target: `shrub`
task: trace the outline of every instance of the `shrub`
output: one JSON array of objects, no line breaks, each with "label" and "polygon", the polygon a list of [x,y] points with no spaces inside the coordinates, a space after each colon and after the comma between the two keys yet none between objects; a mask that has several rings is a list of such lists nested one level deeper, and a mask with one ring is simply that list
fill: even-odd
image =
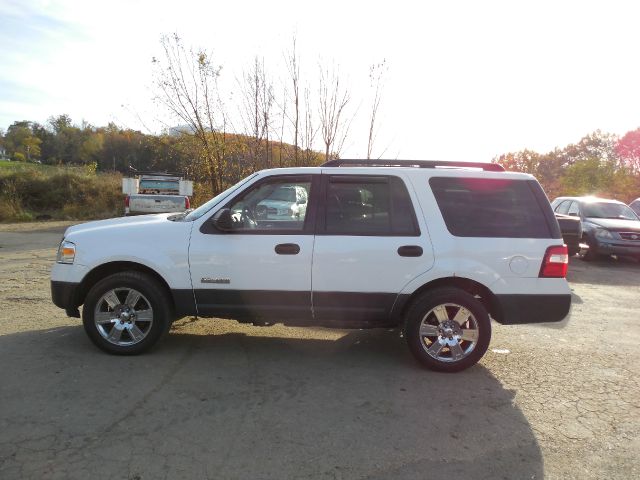
[{"label": "shrub", "polygon": [[67,219],[84,219],[105,218],[123,214],[120,174],[96,174],[83,169],[52,169],[48,171],[32,169],[0,173],[0,221],[25,221],[41,215],[48,215],[52,218]]}]

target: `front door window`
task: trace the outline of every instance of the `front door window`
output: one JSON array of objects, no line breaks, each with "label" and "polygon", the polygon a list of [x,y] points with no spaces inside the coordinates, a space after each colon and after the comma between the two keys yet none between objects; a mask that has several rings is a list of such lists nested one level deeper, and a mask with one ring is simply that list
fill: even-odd
[{"label": "front door window", "polygon": [[265,231],[265,233],[272,231],[303,231],[307,217],[307,208],[311,190],[311,179],[308,175],[302,177],[280,177],[267,180],[250,189],[232,203],[230,207],[234,231]]}]

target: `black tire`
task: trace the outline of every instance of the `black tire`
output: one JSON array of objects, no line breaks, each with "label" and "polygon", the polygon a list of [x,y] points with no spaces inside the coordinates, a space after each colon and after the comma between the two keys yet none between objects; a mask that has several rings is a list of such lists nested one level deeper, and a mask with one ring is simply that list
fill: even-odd
[{"label": "black tire", "polygon": [[[99,348],[111,354],[126,355],[134,355],[142,353],[152,347],[170,328],[173,318],[173,310],[169,298],[169,292],[153,277],[144,273],[133,271],[128,271],[111,275],[97,282],[91,289],[85,299],[82,315],[84,328],[91,341]],[[131,308],[138,307],[138,318],[134,309],[128,322],[120,320],[117,312],[121,309],[127,307],[128,292],[140,293],[138,300],[133,300],[134,304]],[[120,334],[117,345],[104,336],[111,331],[115,332],[116,326],[120,327]],[[135,335],[130,333],[132,329],[126,331],[127,323],[133,324],[132,328],[139,326],[137,331],[144,335],[140,340],[136,340]],[[115,291],[116,299],[122,303],[114,308],[110,306],[116,302],[110,295],[111,303],[103,297]],[[114,317],[100,324],[96,320],[96,316]],[[142,320],[144,314],[152,320]],[[112,334],[107,336],[112,339]]]},{"label": "black tire", "polygon": [[[435,289],[424,293],[411,304],[405,316],[405,334],[408,345],[415,358],[424,366],[432,370],[444,372],[457,372],[470,367],[477,363],[485,353],[489,345],[491,336],[491,323],[486,309],[480,301],[465,291],[451,287]],[[444,307],[449,320],[445,322],[439,322],[433,311],[436,307]],[[436,329],[440,330],[443,326],[448,327],[443,329],[443,333],[447,332],[451,336],[429,335],[424,335],[425,331]],[[452,318],[456,316],[459,311],[464,318],[468,311],[467,321],[460,324]],[[455,332],[471,336],[476,340],[465,340],[460,336],[456,336]],[[456,360],[454,351],[458,353],[462,352],[465,355]],[[447,345],[436,345],[440,342],[452,342],[451,348]],[[429,349],[434,346],[438,351],[437,353]],[[446,322],[453,322],[450,329]],[[425,321],[422,334],[421,327]]]}]

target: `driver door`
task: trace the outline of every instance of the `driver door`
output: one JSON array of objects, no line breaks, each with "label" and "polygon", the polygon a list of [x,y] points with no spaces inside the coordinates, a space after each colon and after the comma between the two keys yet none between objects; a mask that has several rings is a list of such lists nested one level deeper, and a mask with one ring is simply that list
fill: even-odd
[{"label": "driver door", "polygon": [[240,319],[257,319],[307,322],[311,320],[311,269],[314,240],[315,204],[313,192],[317,191],[318,175],[273,175],[257,181],[220,208],[230,208],[232,221],[231,231],[223,231],[216,227],[212,219],[220,209],[216,209],[199,229],[193,231],[189,251],[190,272],[199,315]]}]

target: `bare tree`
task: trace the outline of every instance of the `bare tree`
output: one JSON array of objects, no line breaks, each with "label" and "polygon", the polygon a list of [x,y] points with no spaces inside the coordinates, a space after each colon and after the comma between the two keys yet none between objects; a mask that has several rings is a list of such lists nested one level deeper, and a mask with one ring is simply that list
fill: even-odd
[{"label": "bare tree", "polygon": [[282,105],[281,109],[282,113],[282,117],[280,133],[279,138],[279,167],[283,167],[284,140],[284,136],[285,126],[287,115],[286,104],[287,90],[285,85],[282,98],[285,100]]},{"label": "bare tree", "polygon": [[310,88],[307,86],[304,91],[304,101],[305,105],[304,116],[304,123],[301,141],[304,154],[304,165],[313,165],[314,155],[313,147],[317,131],[318,131],[314,124],[313,114],[313,110],[311,106],[310,93]]},{"label": "bare tree", "polygon": [[300,64],[299,57],[297,53],[297,40],[294,35],[292,43],[293,43],[292,51],[287,54],[286,59],[287,68],[292,88],[292,93],[291,93],[294,106],[291,121],[293,126],[294,134],[293,138],[294,142],[294,165],[299,167],[299,135],[300,113],[300,89],[299,85],[300,81]]},{"label": "bare tree", "polygon": [[325,161],[329,160],[330,155],[339,156],[341,150],[347,137],[350,125],[352,119],[345,118],[346,114],[345,109],[349,103],[350,99],[349,91],[341,84],[339,72],[334,66],[331,70],[320,65],[319,72],[319,105],[320,129],[325,148]]},{"label": "bare tree", "polygon": [[273,87],[266,75],[263,61],[262,72],[262,87],[261,110],[265,142],[265,157],[266,165],[269,169],[272,166],[270,158],[271,149],[270,146],[270,135],[272,119],[271,113],[274,101]]},{"label": "bare tree", "polygon": [[253,63],[252,69],[244,74],[240,86],[243,98],[241,108],[241,115],[247,140],[251,169],[254,171],[269,165],[269,134],[271,126],[271,112],[273,104],[273,88],[266,75],[263,62],[256,57]]},{"label": "bare tree", "polygon": [[373,93],[370,114],[370,118],[368,136],[367,159],[370,159],[374,143],[377,135],[376,124],[377,114],[381,99],[383,83],[382,84],[383,77],[387,70],[386,61],[383,59],[382,63],[371,65],[369,71],[370,88],[372,89]]},{"label": "bare tree", "polygon": [[185,124],[185,128],[181,130],[181,134],[194,136],[200,145],[206,173],[214,194],[223,190],[227,116],[225,115],[219,93],[218,83],[221,67],[213,64],[208,54],[202,50],[187,49],[177,34],[161,36],[161,44],[164,54],[162,59],[152,58],[156,68],[155,77],[156,92],[155,100],[162,105],[175,117]]}]

